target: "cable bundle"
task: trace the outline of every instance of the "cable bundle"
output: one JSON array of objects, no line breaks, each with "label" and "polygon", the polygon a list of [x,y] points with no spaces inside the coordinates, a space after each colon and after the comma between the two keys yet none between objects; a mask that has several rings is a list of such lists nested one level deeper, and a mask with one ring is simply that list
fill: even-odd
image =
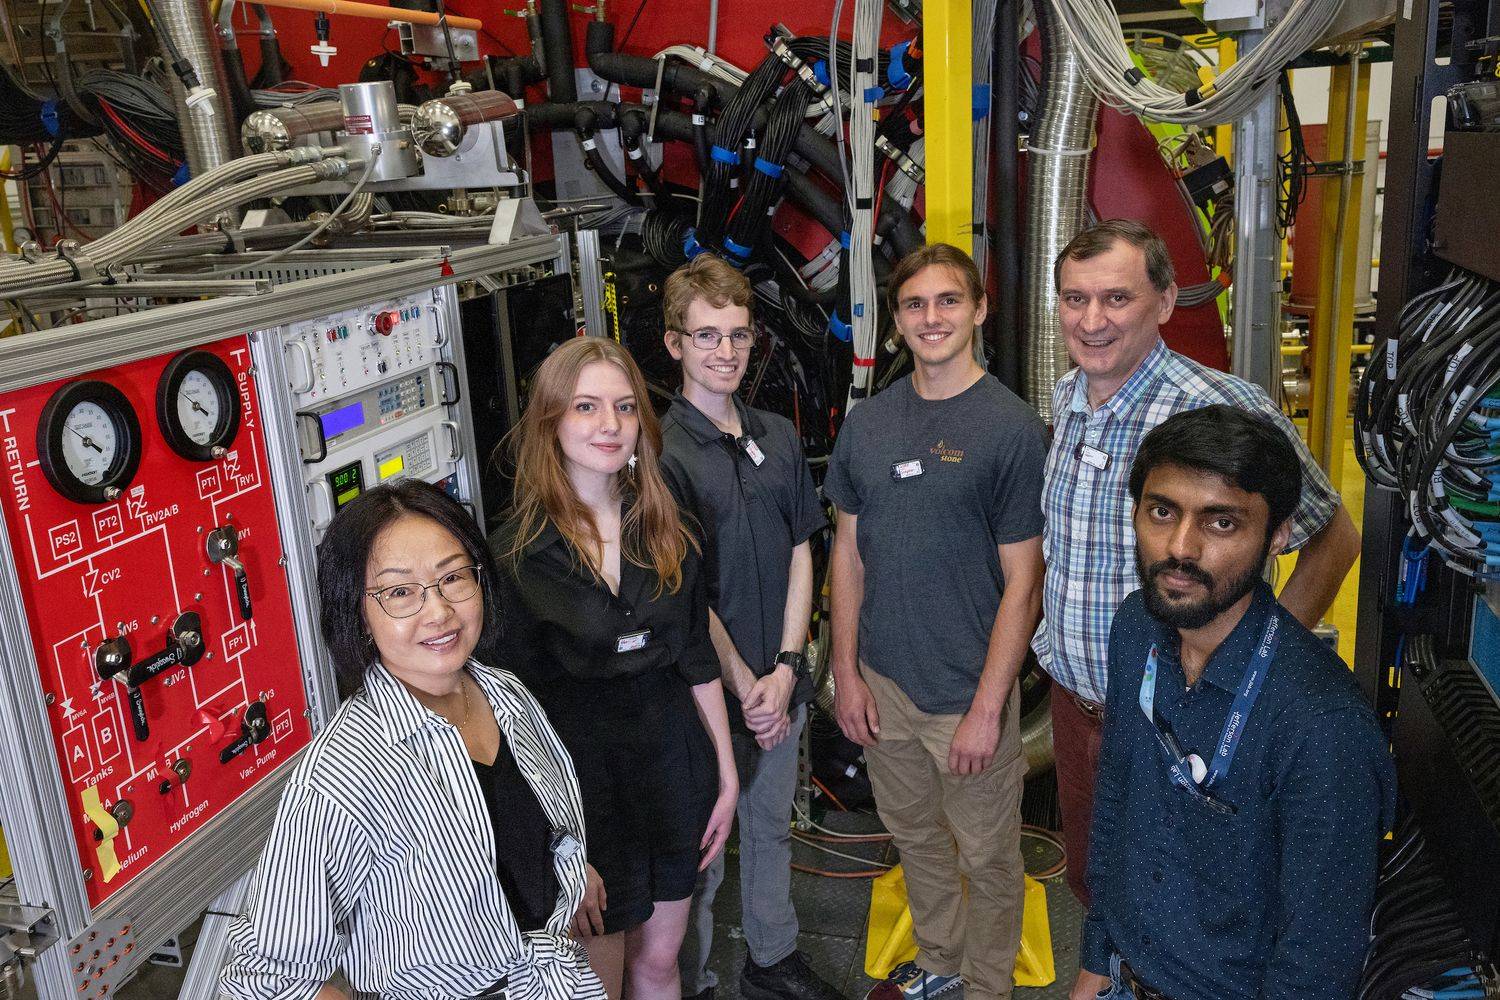
[{"label": "cable bundle", "polygon": [[849,118],[849,144],[851,148],[851,173],[846,190],[851,218],[848,269],[849,320],[853,351],[851,381],[846,410],[868,395],[872,381],[878,326],[878,290],[874,272],[875,209],[875,110],[882,93],[875,74],[879,45],[879,35],[884,0],[856,0],[853,29],[854,69]]},{"label": "cable bundle", "polygon": [[86,73],[80,81],[84,89],[98,101],[105,130],[114,148],[126,162],[132,176],[158,192],[166,192],[176,183],[185,162],[185,152],[173,101],[164,88],[146,77],[103,69]]},{"label": "cable bundle", "polygon": [[1261,42],[1211,82],[1181,93],[1161,86],[1139,69],[1123,36],[1119,15],[1111,0],[1055,0],[1053,9],[1077,50],[1092,88],[1104,103],[1148,119],[1185,125],[1209,125],[1227,123],[1246,114],[1259,101],[1266,88],[1274,85],[1283,67],[1324,39],[1342,5],[1342,0],[1295,0]]},{"label": "cable bundle", "polygon": [[1412,815],[1408,815],[1399,822],[1391,840],[1385,847],[1369,922],[1371,943],[1362,973],[1357,1000],[1399,1000],[1408,991],[1472,960],[1470,943],[1450,904],[1448,887],[1426,853],[1426,838]]},{"label": "cable bundle", "polygon": [[757,150],[743,198],[727,225],[722,245],[735,262],[746,264],[757,247],[762,245],[773,214],[780,200],[787,157],[802,126],[811,91],[802,79],[795,79],[779,96],[768,117],[762,142]]},{"label": "cable bundle", "polygon": [[1400,491],[1406,498],[1414,531],[1455,570],[1482,579],[1500,579],[1500,286],[1457,268],[1444,283],[1410,300],[1398,319],[1394,336],[1373,349],[1355,400],[1356,454],[1367,475],[1380,486]]},{"label": "cable bundle", "polygon": [[769,99],[785,72],[785,66],[776,55],[768,53],[760,65],[752,72],[721,111],[714,129],[714,140],[703,182],[703,192],[696,238],[703,247],[718,249],[722,244],[729,218],[734,208],[735,190],[744,167],[743,157],[756,153],[751,128],[757,113]]},{"label": "cable bundle", "polygon": [[40,174],[48,168],[61,151],[64,142],[73,138],[85,138],[99,134],[99,127],[86,122],[63,100],[39,100],[23,87],[12,75],[9,69],[0,64],[0,144],[26,145],[48,143],[45,153],[39,152],[39,162],[5,175],[8,179],[25,180]]}]

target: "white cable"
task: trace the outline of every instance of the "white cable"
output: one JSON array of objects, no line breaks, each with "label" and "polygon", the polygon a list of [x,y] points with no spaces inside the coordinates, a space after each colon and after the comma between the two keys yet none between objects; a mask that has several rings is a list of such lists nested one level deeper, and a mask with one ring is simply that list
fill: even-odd
[{"label": "white cable", "polygon": [[[1210,125],[1226,123],[1244,115],[1257,103],[1267,87],[1274,86],[1281,67],[1315,46],[1326,35],[1342,4],[1342,0],[1295,0],[1282,17],[1251,50],[1212,82],[1184,95],[1160,86],[1140,71],[1124,39],[1119,16],[1110,0],[1052,0],[1058,18],[1078,52],[1090,85],[1104,103],[1149,119],[1183,125]],[[1189,93],[1197,99],[1189,103]]]},{"label": "white cable", "polygon": [[876,163],[876,106],[881,92],[877,75],[880,25],[884,0],[855,0],[852,79],[849,124],[849,144],[852,154],[852,183],[845,189],[851,198],[849,315],[843,318],[852,326],[853,368],[846,414],[868,394],[872,381],[872,364],[876,349],[878,293],[874,272],[874,210]]},{"label": "white cable", "polygon": [[889,870],[894,866],[882,862],[838,851],[793,833],[793,838],[803,845],[833,856],[884,870]]},{"label": "white cable", "polygon": [[883,831],[869,834],[861,834],[843,833],[826,828],[818,824],[794,802],[794,809],[800,819],[814,830],[824,835],[842,839],[853,839],[873,843],[882,841],[873,841],[868,838],[877,837],[887,840],[891,836]]}]

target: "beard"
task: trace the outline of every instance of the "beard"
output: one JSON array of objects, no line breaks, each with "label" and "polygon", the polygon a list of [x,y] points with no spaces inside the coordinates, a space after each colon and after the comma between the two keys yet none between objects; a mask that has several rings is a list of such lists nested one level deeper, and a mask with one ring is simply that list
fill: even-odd
[{"label": "beard", "polygon": [[[1232,577],[1217,579],[1194,563],[1180,561],[1170,557],[1147,566],[1143,563],[1138,547],[1136,555],[1137,569],[1142,582],[1144,604],[1149,613],[1169,626],[1177,629],[1190,630],[1204,627],[1237,603],[1252,590],[1261,578],[1269,548],[1269,538],[1259,558]],[[1192,601],[1174,601],[1164,596],[1156,580],[1164,572],[1174,572],[1193,579],[1202,585],[1206,593],[1202,598]]]}]

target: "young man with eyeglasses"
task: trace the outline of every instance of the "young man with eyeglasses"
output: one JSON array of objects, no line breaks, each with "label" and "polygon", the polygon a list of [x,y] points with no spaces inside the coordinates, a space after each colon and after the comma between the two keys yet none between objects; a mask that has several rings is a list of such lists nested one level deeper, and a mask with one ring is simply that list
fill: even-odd
[{"label": "young man with eyeglasses", "polygon": [[1267,556],[1286,546],[1302,486],[1298,457],[1285,433],[1267,419],[1224,404],[1174,414],[1145,436],[1128,473],[1134,505],[1135,558],[1142,585],[1115,613],[1110,637],[1103,746],[1094,805],[1089,876],[1092,904],[1082,931],[1081,967],[1071,999],[1323,1000],[1354,996],[1367,943],[1366,919],[1376,883],[1378,842],[1393,820],[1395,773],[1376,718],[1343,662],[1278,601],[1260,575]]},{"label": "young man with eyeglasses", "polygon": [[[833,1000],[840,995],[810,968],[797,948],[799,925],[790,894],[790,832],[800,738],[811,688],[803,653],[813,600],[811,537],[826,524],[795,427],[783,417],[749,407],[736,394],[749,367],[755,337],[750,310],[752,287],[743,274],[719,258],[704,253],[669,277],[664,287],[665,345],[682,370],[683,386],[664,417],[662,465],[665,478],[702,535],[710,604],[710,633],[721,664],[741,789],[737,811],[743,927],[747,950],[738,993],[747,1000]],[[725,870],[722,854],[701,876],[679,962],[685,997],[712,997],[718,980],[707,967],[712,939],[712,902]]]},{"label": "young man with eyeglasses", "polygon": [[982,279],[971,257],[952,245],[930,244],[902,258],[888,278],[888,304],[915,370],[852,410],[840,431],[823,490],[839,511],[831,571],[833,668],[838,722],[845,736],[864,747],[878,811],[900,852],[919,955],[872,989],[869,1000],[923,1000],[963,987],[967,1000],[1009,999],[1023,916],[1024,871],[1020,850],[1020,804],[1026,765],[1020,737],[1018,675],[1040,612],[1042,566],[1040,489],[1045,455],[1044,430],[1036,413],[981,367],[975,343],[987,309]]}]

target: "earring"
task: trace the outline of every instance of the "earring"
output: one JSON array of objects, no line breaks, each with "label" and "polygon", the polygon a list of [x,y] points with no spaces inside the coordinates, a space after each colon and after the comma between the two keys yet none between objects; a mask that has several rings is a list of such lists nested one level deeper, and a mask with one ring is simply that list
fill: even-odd
[{"label": "earring", "polygon": [[628,460],[627,465],[632,472],[637,468],[637,457],[633,452]]}]

